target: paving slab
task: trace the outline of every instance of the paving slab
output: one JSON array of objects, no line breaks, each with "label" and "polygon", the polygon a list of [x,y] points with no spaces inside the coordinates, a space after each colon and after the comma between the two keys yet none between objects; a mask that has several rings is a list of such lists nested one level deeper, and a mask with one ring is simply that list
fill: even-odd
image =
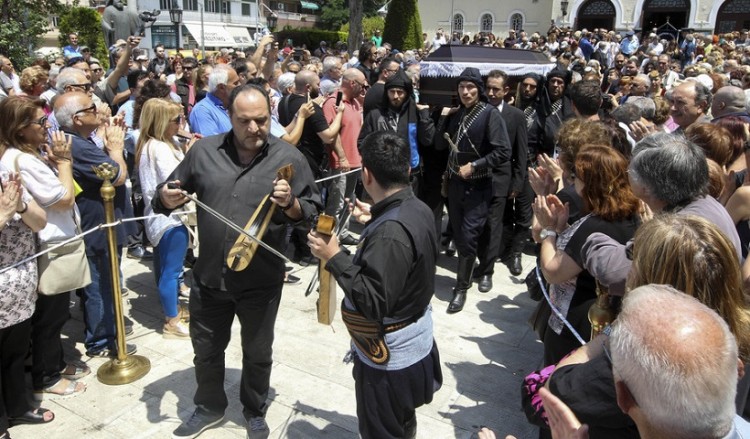
[{"label": "paving slab", "polygon": [[[511,276],[503,264],[496,264],[493,291],[484,294],[471,287],[464,311],[451,315],[445,313],[454,281],[456,259],[441,255],[436,280],[436,293],[432,302],[436,339],[439,347],[445,383],[431,404],[418,409],[418,437],[433,439],[451,438],[474,439],[480,426],[490,426],[502,437],[511,433],[521,439],[537,437],[536,429],[528,424],[520,408],[520,387],[523,376],[538,366],[543,348],[525,322],[536,303],[528,298],[522,276]],[[138,354],[151,360],[151,371],[143,378],[127,385],[111,386],[101,384],[96,377],[96,369],[108,360],[84,357],[82,315],[77,298],[71,298],[71,318],[64,327],[63,338],[67,357],[84,361],[95,371],[83,380],[89,387],[84,394],[71,399],[43,402],[57,414],[54,423],[40,426],[21,425],[10,429],[13,439],[95,438],[169,438],[172,432],[194,409],[192,398],[195,387],[192,346],[188,340],[164,339],[161,333],[163,318],[150,263],[124,258],[122,264],[125,285],[129,291],[123,301],[127,318],[134,324],[134,332],[127,341],[138,345]],[[331,326],[317,324],[315,309],[316,294],[303,296],[316,267],[294,266],[294,274],[303,279],[299,284],[285,286],[276,327],[273,368],[267,417],[272,438],[311,439],[318,438],[345,439],[358,437],[352,366],[341,362],[349,346],[349,337],[339,315]],[[235,319],[232,330],[232,339],[226,352],[225,388],[230,402],[225,421],[220,427],[206,432],[202,437],[219,439],[245,437],[245,424],[238,396],[241,371],[241,349],[239,341],[239,322]],[[533,258],[524,254],[523,265],[528,271],[533,265]]]}]

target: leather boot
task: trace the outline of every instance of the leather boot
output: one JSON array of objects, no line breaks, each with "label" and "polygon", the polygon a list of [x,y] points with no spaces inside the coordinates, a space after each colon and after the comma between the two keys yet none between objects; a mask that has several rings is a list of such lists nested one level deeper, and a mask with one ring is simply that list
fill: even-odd
[{"label": "leather boot", "polygon": [[508,263],[509,270],[512,275],[517,276],[521,274],[523,270],[522,263],[522,257],[521,253],[513,253]]},{"label": "leather boot", "polygon": [[453,297],[448,307],[447,312],[450,313],[456,313],[462,310],[464,306],[466,298],[467,290],[471,287],[472,281],[471,281],[475,257],[473,256],[465,256],[459,254],[458,261],[457,276],[456,285],[453,291]]},{"label": "leather boot", "polygon": [[450,238],[446,247],[445,252],[446,256],[451,257],[456,253],[456,249],[454,241]]}]

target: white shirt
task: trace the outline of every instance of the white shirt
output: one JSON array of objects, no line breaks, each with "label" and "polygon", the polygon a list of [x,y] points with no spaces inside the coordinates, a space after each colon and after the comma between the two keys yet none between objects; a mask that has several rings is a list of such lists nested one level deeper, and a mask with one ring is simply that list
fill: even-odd
[{"label": "white shirt", "polygon": [[[180,150],[171,146],[164,142],[152,139],[144,145],[140,158],[138,169],[140,182],[145,205],[145,213],[148,217],[154,214],[151,202],[155,194],[156,186],[167,179],[172,172],[184,158],[184,153]],[[165,232],[169,229],[183,225],[178,216],[170,216],[159,215],[155,217],[145,219],[146,233],[153,246],[157,245]]]}]

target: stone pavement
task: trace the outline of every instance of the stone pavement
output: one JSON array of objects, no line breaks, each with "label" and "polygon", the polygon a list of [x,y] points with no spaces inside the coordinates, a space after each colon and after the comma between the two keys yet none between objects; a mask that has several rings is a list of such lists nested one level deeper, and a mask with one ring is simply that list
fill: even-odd
[{"label": "stone pavement", "polygon": [[[524,276],[512,277],[503,264],[496,264],[493,292],[482,294],[473,285],[463,312],[451,316],[445,312],[451,293],[457,259],[440,255],[433,306],[436,338],[440,352],[445,383],[431,404],[418,409],[418,438],[474,438],[480,426],[489,426],[501,437],[512,433],[520,439],[537,437],[536,430],[527,423],[520,407],[520,384],[524,375],[539,366],[543,350],[525,321],[536,303],[528,298],[522,279],[534,263],[532,256],[524,255]],[[67,355],[87,362],[94,372],[82,380],[89,386],[85,394],[64,400],[45,401],[44,406],[55,411],[56,420],[49,425],[18,426],[9,430],[14,439],[98,438],[171,438],[171,433],[194,409],[192,398],[195,388],[190,341],[166,339],[161,335],[163,319],[150,263],[124,258],[122,268],[129,293],[124,299],[126,314],[134,323],[135,330],[127,342],[137,344],[138,353],[151,361],[151,372],[129,385],[106,386],[96,379],[96,369],[107,360],[86,358],[82,342],[82,315],[75,297],[71,303],[72,319],[66,324],[63,334]],[[304,279],[300,284],[285,287],[277,322],[269,408],[267,418],[272,438],[326,438],[341,439],[358,437],[352,367],[341,361],[350,344],[347,332],[337,312],[336,321],[329,327],[316,323],[315,294],[305,298],[304,292],[315,268],[295,266],[295,274]],[[235,319],[230,345],[226,353],[226,371],[225,386],[230,402],[225,422],[218,428],[207,431],[201,438],[245,438],[244,418],[238,397],[241,363],[239,324]]]}]

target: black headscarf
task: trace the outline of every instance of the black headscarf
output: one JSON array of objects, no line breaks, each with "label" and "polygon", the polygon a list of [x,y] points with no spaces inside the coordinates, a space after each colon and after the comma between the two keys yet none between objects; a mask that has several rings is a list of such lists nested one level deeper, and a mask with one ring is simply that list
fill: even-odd
[{"label": "black headscarf", "polygon": [[485,92],[484,81],[480,72],[477,68],[471,67],[467,67],[461,74],[458,79],[456,86],[461,82],[465,81],[469,81],[473,83],[477,86],[479,94],[479,99],[484,102],[489,102],[488,98]]}]

